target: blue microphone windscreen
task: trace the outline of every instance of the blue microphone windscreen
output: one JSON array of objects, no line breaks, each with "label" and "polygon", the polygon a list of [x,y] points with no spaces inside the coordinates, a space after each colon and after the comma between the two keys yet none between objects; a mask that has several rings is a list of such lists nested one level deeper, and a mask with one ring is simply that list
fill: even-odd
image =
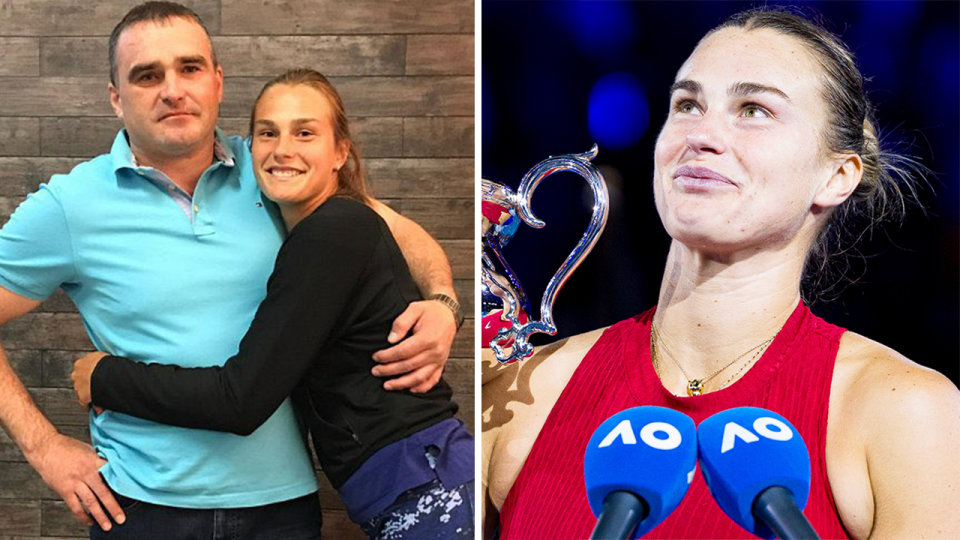
[{"label": "blue microphone windscreen", "polygon": [[720,412],[703,421],[698,428],[699,459],[705,479],[714,498],[723,511],[747,531],[763,538],[773,538],[772,531],[754,518],[752,511],[753,502],[762,491],[773,486],[783,486],[792,492],[800,509],[805,507],[809,495],[811,472],[809,455],[806,445],[795,427],[781,415],[762,408],[741,407]]},{"label": "blue microphone windscreen", "polygon": [[647,533],[667,517],[681,502],[693,478],[696,466],[696,428],[692,419],[682,413],[662,407],[644,406],[624,410],[607,419],[596,429],[587,446],[584,462],[584,475],[588,499],[594,515],[599,517],[605,497],[613,491],[627,491],[641,497],[649,507],[649,515],[639,524],[634,539]]}]

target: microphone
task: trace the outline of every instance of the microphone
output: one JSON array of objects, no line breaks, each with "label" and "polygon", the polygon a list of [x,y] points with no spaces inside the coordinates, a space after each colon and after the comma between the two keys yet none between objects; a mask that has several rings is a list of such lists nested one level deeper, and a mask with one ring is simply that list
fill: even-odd
[{"label": "microphone", "polygon": [[624,410],[610,417],[597,428],[587,446],[584,461],[584,475],[587,495],[591,509],[598,521],[590,538],[600,540],[617,539],[636,539],[650,531],[672,513],[684,497],[693,478],[696,467],[696,428],[693,420],[684,414],[670,409],[652,406],[644,406]]},{"label": "microphone", "polygon": [[818,535],[802,512],[808,500],[811,475],[810,458],[805,444],[796,428],[781,415],[762,408],[742,407],[720,412],[704,420],[698,427],[699,460],[710,492],[722,510],[739,525],[756,536],[769,539],[776,537],[782,540],[807,539],[819,539]]}]

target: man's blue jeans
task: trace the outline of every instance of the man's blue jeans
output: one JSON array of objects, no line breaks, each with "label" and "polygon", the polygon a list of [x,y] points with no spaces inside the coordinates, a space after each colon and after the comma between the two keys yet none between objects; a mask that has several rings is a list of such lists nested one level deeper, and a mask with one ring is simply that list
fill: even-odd
[{"label": "man's blue jeans", "polygon": [[113,493],[126,515],[126,522],[122,525],[114,525],[110,532],[104,532],[97,524],[90,528],[90,540],[306,540],[316,540],[321,538],[322,517],[318,497],[314,494],[292,500],[260,507],[229,509],[188,509],[167,507],[139,501]]}]

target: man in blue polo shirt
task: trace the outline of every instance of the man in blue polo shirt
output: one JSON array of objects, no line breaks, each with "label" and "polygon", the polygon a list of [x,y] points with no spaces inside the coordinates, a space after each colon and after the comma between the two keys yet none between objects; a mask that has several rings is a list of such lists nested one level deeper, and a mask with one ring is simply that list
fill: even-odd
[{"label": "man in blue polo shirt", "polygon": [[[126,127],[117,135],[110,153],[79,165],[68,174],[55,176],[21,205],[0,233],[0,324],[28,312],[61,286],[77,305],[92,343],[100,350],[127,357],[177,359],[189,367],[232,356],[265,293],[265,285],[283,237],[283,225],[257,189],[248,149],[242,140],[225,136],[215,128],[222,94],[222,75],[207,32],[194,12],[176,4],[153,2],[133,8],[115,29],[110,41],[112,106]],[[250,437],[165,426],[109,411],[91,418],[91,434],[96,450],[63,435],[39,412],[0,349],[0,419],[27,458],[79,519],[88,521],[87,512],[107,531],[137,505],[149,504],[170,509],[156,525],[157,538],[172,539],[216,530],[226,519],[239,528],[238,538],[319,538],[317,485],[297,422],[288,401]],[[405,360],[378,367],[382,375],[412,371],[390,384],[420,390],[430,388],[439,377],[457,326],[458,312],[449,267],[438,245],[416,225],[378,204],[423,290],[442,300],[414,303],[393,327],[398,336],[415,326],[415,335],[382,354],[384,360]]]}]

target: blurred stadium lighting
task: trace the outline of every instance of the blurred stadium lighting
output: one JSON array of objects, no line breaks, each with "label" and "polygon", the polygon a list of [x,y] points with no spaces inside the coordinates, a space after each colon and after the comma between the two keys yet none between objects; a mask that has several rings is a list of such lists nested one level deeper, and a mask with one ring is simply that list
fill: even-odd
[{"label": "blurred stadium lighting", "polygon": [[556,10],[564,25],[572,35],[580,48],[584,53],[597,59],[608,59],[612,56],[621,56],[628,53],[638,41],[638,28],[636,12],[628,2],[595,1],[597,2],[571,2],[543,3],[545,9]]},{"label": "blurred stadium lighting", "polygon": [[588,123],[591,136],[602,148],[617,150],[634,145],[644,136],[649,123],[649,108],[645,91],[639,79],[633,75],[621,72],[608,74],[597,81],[590,93],[588,104]]}]

